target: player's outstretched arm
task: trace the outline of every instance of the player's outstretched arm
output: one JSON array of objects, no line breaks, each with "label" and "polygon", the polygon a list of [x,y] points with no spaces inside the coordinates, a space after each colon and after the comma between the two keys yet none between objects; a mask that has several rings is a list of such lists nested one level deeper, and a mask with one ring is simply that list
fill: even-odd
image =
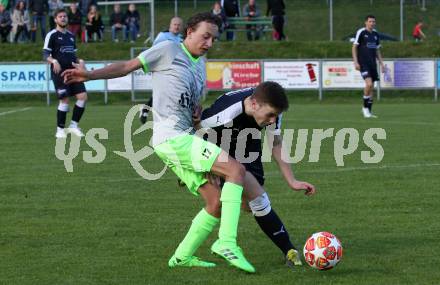
[{"label": "player's outstretched arm", "polygon": [[83,61],[79,63],[72,63],[74,67],[73,69],[68,69],[62,73],[64,80],[67,84],[78,82],[84,82],[90,80],[104,79],[108,79],[120,77],[124,76],[131,72],[136,70],[142,67],[142,64],[139,59],[136,58],[131,60],[122,62],[114,63],[103,68],[93,70],[89,71],[87,70]]},{"label": "player's outstretched arm", "polygon": [[272,153],[283,176],[286,181],[291,189],[298,191],[305,190],[305,195],[311,195],[315,194],[316,190],[314,186],[308,182],[296,180],[292,170],[290,164],[282,160],[281,153],[282,147],[282,143],[281,136],[277,135],[274,137]]}]

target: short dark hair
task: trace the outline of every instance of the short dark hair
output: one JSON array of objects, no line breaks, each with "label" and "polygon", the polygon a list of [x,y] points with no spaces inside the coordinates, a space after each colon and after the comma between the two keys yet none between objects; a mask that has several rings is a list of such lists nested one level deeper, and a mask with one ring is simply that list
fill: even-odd
[{"label": "short dark hair", "polygon": [[369,18],[376,19],[376,17],[374,15],[370,14],[365,17],[365,21],[367,21]]},{"label": "short dark hair", "polygon": [[276,109],[277,111],[282,112],[287,110],[289,106],[288,100],[284,89],[281,85],[275,82],[271,81],[265,81],[257,86],[252,95],[252,99],[253,98],[260,104],[267,104]]},{"label": "short dark hair", "polygon": [[198,13],[194,15],[190,18],[188,20],[185,27],[183,37],[185,39],[189,30],[196,30],[200,22],[207,22],[216,25],[219,29],[221,25],[219,18],[213,15],[213,14],[209,12],[205,12],[203,13]]},{"label": "short dark hair", "polygon": [[54,17],[58,17],[56,16],[61,13],[66,13],[67,15],[67,13],[66,9],[62,8],[60,8],[56,10],[54,14]]}]

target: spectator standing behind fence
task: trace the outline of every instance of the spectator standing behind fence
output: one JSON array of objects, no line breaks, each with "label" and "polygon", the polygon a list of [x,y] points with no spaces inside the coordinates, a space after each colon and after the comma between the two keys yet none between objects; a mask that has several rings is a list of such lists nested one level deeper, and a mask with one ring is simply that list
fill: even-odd
[{"label": "spectator standing behind fence", "polygon": [[274,31],[273,32],[273,39],[276,40],[280,41],[285,39],[286,37],[284,33],[284,25],[285,21],[284,17],[285,13],[285,5],[283,0],[267,0],[267,9],[266,16],[272,15],[272,22]]},{"label": "spectator standing behind fence", "polygon": [[46,0],[30,0],[29,3],[29,11],[30,9],[32,15],[31,36],[32,41],[35,42],[36,40],[36,32],[37,34],[38,25],[40,26],[42,39],[44,40],[46,35],[46,16],[48,12],[48,1]]},{"label": "spectator standing behind fence", "polygon": [[[256,18],[260,16],[260,11],[255,2],[255,0],[249,0],[248,4],[245,5],[243,9],[243,17],[246,17],[248,21],[253,21],[253,18]],[[246,25],[247,33],[247,37],[248,41],[257,40],[259,40],[261,31],[261,27],[258,25],[252,24],[254,25]]]},{"label": "spectator standing behind fence", "polygon": [[135,4],[130,4],[127,11],[125,16],[125,20],[127,27],[127,31],[130,35],[131,43],[134,43],[137,37],[139,37],[140,21],[140,15],[136,8]]},{"label": "spectator standing behind fence", "polygon": [[220,25],[219,30],[219,34],[218,38],[220,38],[224,30],[227,25],[227,18],[225,13],[219,1],[217,1],[213,4],[213,8],[211,12],[211,13],[219,19]]},{"label": "spectator standing behind fence", "polygon": [[28,11],[29,10],[26,10],[25,2],[23,1],[18,1],[12,15],[12,30],[14,37],[14,43],[17,43],[20,36],[22,36],[26,42],[29,38],[30,24],[30,17]]},{"label": "spectator standing behind fence", "polygon": [[74,36],[79,38],[81,41],[82,30],[81,26],[82,22],[82,17],[81,13],[78,9],[78,5],[76,2],[72,2],[70,5],[68,13],[68,29]]},{"label": "spectator standing behind fence", "polygon": [[58,9],[62,9],[64,8],[64,4],[62,0],[48,0],[49,14],[49,24],[50,30],[53,30],[55,28],[54,15],[55,11]]},{"label": "spectator standing behind fence", "polygon": [[[237,0],[221,0],[221,4],[225,12],[226,17],[238,17],[240,16],[240,12],[239,1]],[[226,40],[230,41],[235,39],[234,38],[234,32],[232,31],[227,31],[226,34]],[[233,25],[228,25],[227,28],[235,29],[234,28],[236,27]]]},{"label": "spectator standing behind fence", "polygon": [[161,42],[168,40],[178,43],[182,42],[182,37],[181,33],[182,25],[182,19],[178,17],[173,17],[170,22],[170,24],[168,30],[159,33],[155,40],[154,39],[153,45],[155,45]]},{"label": "spectator standing behind fence", "polygon": [[100,13],[97,9],[97,6],[93,5],[91,5],[89,11],[87,15],[86,28],[86,42],[90,41],[91,40],[96,40],[96,38],[100,41],[102,41],[102,33],[104,28]]},{"label": "spectator standing behind fence", "polygon": [[6,10],[5,6],[2,4],[0,4],[0,28],[1,42],[3,43],[7,42],[7,38],[12,28],[12,25],[11,27],[12,22],[10,14],[8,10]]},{"label": "spectator standing behind fence", "polygon": [[426,36],[422,30],[423,24],[422,20],[421,22],[420,20],[415,26],[412,33],[413,37],[416,42],[420,42],[427,38],[426,37]]},{"label": "spectator standing behind fence", "polygon": [[109,24],[111,27],[112,37],[112,41],[117,42],[119,41],[117,35],[118,31],[121,31],[124,42],[127,39],[126,34],[125,15],[121,12],[121,8],[120,4],[115,4],[113,8],[113,12],[110,17]]}]

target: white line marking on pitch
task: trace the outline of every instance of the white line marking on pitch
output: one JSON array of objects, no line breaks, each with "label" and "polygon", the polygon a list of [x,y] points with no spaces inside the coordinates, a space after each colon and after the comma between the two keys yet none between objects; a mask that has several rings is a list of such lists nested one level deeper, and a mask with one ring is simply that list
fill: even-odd
[{"label": "white line marking on pitch", "polygon": [[0,116],[11,114],[13,113],[25,111],[31,109],[31,107],[25,107],[27,108],[18,109],[9,111],[3,112],[0,113]]},{"label": "white line marking on pitch", "polygon": [[[369,170],[373,170],[394,169],[414,168],[423,167],[435,167],[440,166],[440,163],[432,163],[428,164],[420,164],[398,165],[384,165],[380,166],[360,167],[349,167],[332,169],[310,170],[298,171],[301,173],[333,173],[353,171],[357,171],[362,170],[362,171]],[[149,180],[138,177],[139,178],[116,179],[105,180],[107,181],[112,182],[126,182],[140,180],[138,181],[145,180]],[[271,171],[265,173],[265,177],[269,177],[280,176],[281,172]],[[178,177],[163,177],[158,180],[176,180]]]}]

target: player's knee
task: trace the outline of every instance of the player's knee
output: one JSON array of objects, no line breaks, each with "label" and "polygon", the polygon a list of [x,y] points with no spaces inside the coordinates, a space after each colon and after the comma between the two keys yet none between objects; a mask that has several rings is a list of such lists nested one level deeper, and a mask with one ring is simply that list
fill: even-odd
[{"label": "player's knee", "polygon": [[369,81],[367,81],[366,84],[366,88],[371,89],[373,88],[373,83]]},{"label": "player's knee", "polygon": [[205,209],[211,215],[215,217],[220,217],[221,213],[221,204],[219,196],[218,199],[213,199],[208,202]]},{"label": "player's knee", "polygon": [[244,166],[234,159],[230,157],[228,157],[228,164],[223,167],[222,168],[224,176],[225,181],[239,184],[243,184],[246,171]]},{"label": "player's knee", "polygon": [[244,177],[246,174],[246,170],[244,166],[240,163],[237,162],[238,166],[238,170],[237,170],[239,175],[244,178]]},{"label": "player's knee", "polygon": [[254,216],[259,217],[267,215],[271,210],[271,205],[270,201],[266,192],[264,192],[264,193],[253,200],[249,202],[249,206]]},{"label": "player's knee", "polygon": [[77,95],[76,96],[77,100],[80,101],[78,100],[84,101],[84,102],[88,100],[88,98],[87,93],[81,93]]},{"label": "player's knee", "polygon": [[58,101],[61,103],[68,104],[69,102],[69,97],[65,97],[63,98],[62,98]]},{"label": "player's knee", "polygon": [[246,174],[246,170],[244,166],[238,162],[236,161],[233,162],[231,169],[231,178],[236,182],[242,183],[244,182],[244,178]]}]

